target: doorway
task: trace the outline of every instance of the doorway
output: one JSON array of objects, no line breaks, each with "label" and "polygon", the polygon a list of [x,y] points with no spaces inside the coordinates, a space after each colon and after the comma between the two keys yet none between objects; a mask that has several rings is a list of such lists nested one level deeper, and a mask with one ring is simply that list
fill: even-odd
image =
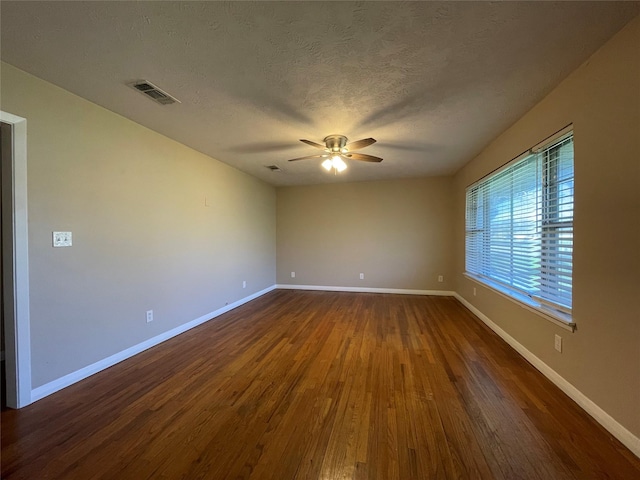
[{"label": "doorway", "polygon": [[1,272],[1,285],[2,321],[1,329],[2,339],[2,407],[21,408],[31,403],[31,372],[29,304],[28,251],[27,207],[27,160],[26,119],[0,111],[0,192],[1,202],[0,206]]},{"label": "doorway", "polygon": [[3,272],[0,276],[0,308],[0,393],[0,406],[2,410],[7,409],[7,397],[6,393],[7,389],[6,374],[5,327],[4,302],[5,292],[3,279],[5,270],[4,251],[4,230],[5,216],[3,204],[4,191],[5,189],[3,178],[9,172],[5,172],[5,158],[12,158],[11,131],[11,125],[0,121],[0,222],[0,272]]}]

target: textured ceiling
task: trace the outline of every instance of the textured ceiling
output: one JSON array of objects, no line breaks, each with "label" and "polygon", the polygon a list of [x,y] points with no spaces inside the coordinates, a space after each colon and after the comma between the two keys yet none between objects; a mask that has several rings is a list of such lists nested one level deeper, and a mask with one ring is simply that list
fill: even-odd
[{"label": "textured ceiling", "polygon": [[[639,11],[637,2],[233,2],[15,2],[0,1],[2,60],[275,185],[306,184],[448,174],[455,172],[545,95]],[[318,142],[331,133],[347,135],[351,141],[373,136],[379,142],[361,152],[385,158],[380,164],[349,161],[349,169],[336,176],[324,171],[317,160],[288,163],[286,159],[320,153],[297,140],[303,138]],[[183,103],[160,107],[125,84],[146,78],[179,99]],[[264,166],[277,163],[284,171],[272,173]]]}]

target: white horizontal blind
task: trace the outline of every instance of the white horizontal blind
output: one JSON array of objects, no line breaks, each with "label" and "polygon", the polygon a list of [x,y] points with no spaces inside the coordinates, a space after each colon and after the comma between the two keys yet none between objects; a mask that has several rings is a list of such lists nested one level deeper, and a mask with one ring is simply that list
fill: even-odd
[{"label": "white horizontal blind", "polygon": [[504,169],[468,188],[466,198],[466,270],[471,274],[498,284],[507,290],[526,295],[538,302],[559,310],[570,313],[571,309],[572,251],[573,241],[573,136],[569,134],[515,162]]},{"label": "white horizontal blind", "polygon": [[542,245],[541,269],[540,300],[549,302],[570,311],[572,302],[572,265],[573,231],[574,178],[573,157],[573,137],[570,136],[541,151],[538,155],[542,157],[543,175]]}]

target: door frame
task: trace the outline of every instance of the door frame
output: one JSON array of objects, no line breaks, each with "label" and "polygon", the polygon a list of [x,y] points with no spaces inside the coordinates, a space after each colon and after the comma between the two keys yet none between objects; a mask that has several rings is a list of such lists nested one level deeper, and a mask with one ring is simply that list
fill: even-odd
[{"label": "door frame", "polygon": [[4,249],[3,253],[4,265],[3,279],[4,283],[5,346],[7,405],[12,408],[21,408],[31,403],[31,360],[29,294],[27,182],[27,119],[0,110],[0,121],[11,125],[12,149],[11,159],[6,160],[4,173],[9,173],[2,176],[3,216]]}]

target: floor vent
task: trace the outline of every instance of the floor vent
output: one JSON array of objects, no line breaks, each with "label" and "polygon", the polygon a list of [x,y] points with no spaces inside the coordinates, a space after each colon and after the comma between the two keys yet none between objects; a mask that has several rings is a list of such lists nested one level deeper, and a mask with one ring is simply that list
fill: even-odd
[{"label": "floor vent", "polygon": [[175,103],[182,103],[174,97],[159,88],[150,82],[145,80],[141,80],[130,84],[133,88],[139,91],[153,100],[163,105],[167,105]]}]

